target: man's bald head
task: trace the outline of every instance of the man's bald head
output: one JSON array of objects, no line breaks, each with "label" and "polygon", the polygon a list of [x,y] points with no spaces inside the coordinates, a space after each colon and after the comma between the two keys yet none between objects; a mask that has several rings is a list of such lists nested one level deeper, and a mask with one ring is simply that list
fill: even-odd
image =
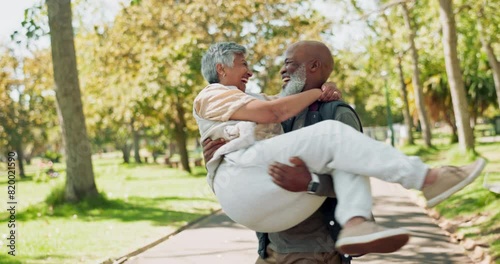
[{"label": "man's bald head", "polygon": [[307,78],[304,90],[321,87],[322,84],[327,81],[333,69],[333,64],[334,64],[332,55],[328,47],[324,43],[317,41],[299,41],[289,46],[285,54],[285,69],[282,68],[282,76],[286,70],[286,64],[287,60],[292,61],[298,64],[306,64],[306,74]]},{"label": "man's bald head", "polygon": [[331,53],[328,47],[324,43],[317,41],[299,41],[289,46],[287,52],[291,51],[295,51],[297,54],[301,54],[306,60],[316,59],[320,60],[323,64],[324,67],[333,70],[333,58]]}]

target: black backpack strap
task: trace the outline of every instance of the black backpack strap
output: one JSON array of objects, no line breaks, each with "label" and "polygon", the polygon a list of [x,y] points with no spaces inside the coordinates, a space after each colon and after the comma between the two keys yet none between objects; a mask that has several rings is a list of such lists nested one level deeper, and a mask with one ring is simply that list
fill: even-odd
[{"label": "black backpack strap", "polygon": [[322,212],[324,221],[327,225],[331,236],[335,242],[341,229],[341,227],[337,221],[335,219],[335,210],[337,203],[337,199],[328,197],[320,207],[320,211]]},{"label": "black backpack strap", "polygon": [[286,120],[281,123],[284,132],[287,133],[293,130],[293,126],[295,119],[295,117],[291,117],[293,118],[290,118]]},{"label": "black backpack strap", "polygon": [[344,264],[351,264],[352,257],[348,255],[341,255],[343,254],[340,255],[341,259],[341,263]]},{"label": "black backpack strap", "polygon": [[267,247],[270,242],[269,238],[268,237],[268,233],[264,233],[256,232],[256,233],[258,240],[258,253],[260,257],[260,258],[264,259],[268,257],[267,254]]},{"label": "black backpack strap", "polygon": [[[335,212],[337,203],[337,199],[328,197],[319,209],[323,215],[323,219],[328,228],[329,233],[332,239],[333,239],[335,243],[342,228],[335,218]],[[350,263],[352,257],[348,255],[340,255],[343,264]]]}]

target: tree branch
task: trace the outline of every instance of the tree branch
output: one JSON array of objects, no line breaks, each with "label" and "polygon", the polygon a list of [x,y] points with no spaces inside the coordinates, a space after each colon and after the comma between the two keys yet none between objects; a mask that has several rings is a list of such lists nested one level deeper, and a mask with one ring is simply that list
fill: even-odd
[{"label": "tree branch", "polygon": [[[373,14],[377,14],[382,12],[396,5],[398,5],[404,3],[414,2],[416,0],[396,0],[391,2],[390,2],[381,6],[381,7],[377,9],[361,15],[361,16],[357,19],[353,21],[365,20],[370,16]],[[360,11],[358,9],[360,8],[356,7],[358,11]],[[353,2],[352,0],[351,3]]]}]

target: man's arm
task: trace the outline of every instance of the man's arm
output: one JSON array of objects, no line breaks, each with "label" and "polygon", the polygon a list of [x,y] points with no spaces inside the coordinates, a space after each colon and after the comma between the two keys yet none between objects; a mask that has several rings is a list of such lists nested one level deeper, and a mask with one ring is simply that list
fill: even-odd
[{"label": "man's arm", "polygon": [[203,149],[203,153],[205,164],[209,161],[210,161],[216,151],[225,144],[227,143],[224,139],[220,139],[212,140],[209,138],[206,139],[206,140],[202,142]]}]

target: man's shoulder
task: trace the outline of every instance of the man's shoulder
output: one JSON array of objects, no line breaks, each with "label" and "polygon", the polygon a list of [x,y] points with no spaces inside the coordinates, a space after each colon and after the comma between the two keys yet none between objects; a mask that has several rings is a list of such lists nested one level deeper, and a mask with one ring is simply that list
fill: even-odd
[{"label": "man's shoulder", "polygon": [[323,102],[321,103],[319,107],[320,109],[337,108],[347,110],[354,111],[354,109],[351,105],[344,101],[338,100],[337,101]]},{"label": "man's shoulder", "polygon": [[322,118],[324,120],[328,119],[335,120],[342,122],[354,128],[359,131],[362,131],[362,125],[360,120],[356,112],[352,106],[347,103],[343,101],[334,101],[330,102],[326,102],[320,105],[319,111]]},{"label": "man's shoulder", "polygon": [[318,110],[323,117],[323,119],[336,119],[335,116],[337,116],[341,114],[349,114],[356,115],[356,111],[355,110],[351,105],[346,102],[338,100],[339,101],[334,101],[321,103]]}]

